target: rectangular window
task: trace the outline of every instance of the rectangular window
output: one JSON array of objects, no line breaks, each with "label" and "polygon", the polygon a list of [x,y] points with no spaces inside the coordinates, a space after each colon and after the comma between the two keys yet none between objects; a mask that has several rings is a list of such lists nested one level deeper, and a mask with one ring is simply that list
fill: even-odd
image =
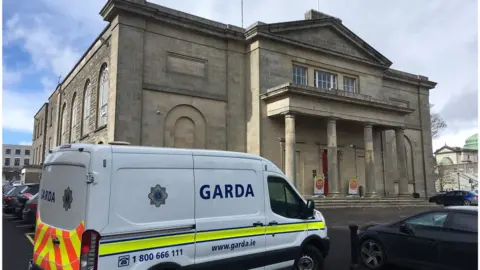
[{"label": "rectangular window", "polygon": [[21,149],[15,149],[15,155],[21,155]]},{"label": "rectangular window", "polygon": [[25,158],[24,161],[24,165],[29,165],[29,163],[30,163],[28,158]]},{"label": "rectangular window", "polygon": [[303,85],[307,85],[307,68],[299,66],[295,66],[294,64],[292,71],[293,78],[293,82],[294,84]]},{"label": "rectangular window", "polygon": [[276,177],[268,177],[268,186],[270,199],[270,203],[272,211],[277,214],[285,217],[290,218],[297,219],[302,218],[302,212],[304,205],[303,201],[299,197],[293,190],[291,187],[284,179]]},{"label": "rectangular window", "polygon": [[30,154],[30,150],[29,149],[25,149],[25,155],[29,156]]},{"label": "rectangular window", "polygon": [[5,158],[4,162],[4,166],[10,166],[10,158]]},{"label": "rectangular window", "polygon": [[345,76],[343,79],[344,83],[344,91],[349,92],[355,93],[356,91],[356,78],[349,77]]},{"label": "rectangular window", "polygon": [[332,73],[322,71],[318,71],[316,70],[314,74],[315,74],[314,83],[315,81],[315,87],[323,89],[337,89],[337,75]]},{"label": "rectangular window", "polygon": [[43,129],[43,117],[40,121],[40,125],[39,130],[40,128],[39,132],[40,130],[39,135],[42,135]]},{"label": "rectangular window", "polygon": [[14,166],[20,166],[20,158],[15,158],[14,161]]},{"label": "rectangular window", "polygon": [[11,149],[6,149],[5,152],[5,154],[10,155],[11,153]]}]

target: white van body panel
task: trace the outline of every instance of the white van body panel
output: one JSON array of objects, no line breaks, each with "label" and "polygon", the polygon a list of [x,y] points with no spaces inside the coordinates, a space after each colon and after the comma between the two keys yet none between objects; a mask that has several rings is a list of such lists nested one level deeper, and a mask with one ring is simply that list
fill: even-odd
[{"label": "white van body panel", "polygon": [[[206,156],[194,154],[195,172],[195,194],[196,206],[195,213],[197,233],[198,233],[196,245],[196,263],[200,263],[256,253],[265,252],[265,233],[247,237],[239,237],[238,229],[252,227],[255,222],[265,224],[265,219],[263,199],[264,188],[262,180],[263,174],[261,161],[254,159]],[[213,237],[217,239],[226,239],[217,241],[203,241],[202,235],[212,235],[221,230],[229,230]],[[243,247],[224,249],[223,247],[246,241]],[[244,246],[249,244],[250,242],[254,246]]]},{"label": "white van body panel", "polygon": [[[47,156],[46,163],[52,162],[61,157],[61,162],[83,164],[80,169],[68,169],[52,178],[65,178],[72,172],[78,179],[80,175],[84,178],[75,183],[76,189],[85,188],[81,193],[74,191],[74,199],[86,202],[75,211],[83,212],[84,230],[96,230],[101,235],[98,262],[98,269],[134,269],[143,270],[162,263],[171,263],[181,266],[188,266],[228,260],[286,249],[300,247],[307,237],[316,234],[322,238],[328,238],[326,228],[316,229],[307,224],[323,222],[323,216],[317,211],[314,218],[308,220],[289,217],[289,213],[279,213],[271,198],[283,192],[293,194],[297,201],[306,202],[276,165],[265,159],[251,154],[210,150],[197,150],[128,146],[94,145],[74,144],[67,148],[59,146]],[[57,206],[51,209],[43,202],[39,204],[39,210],[46,209],[44,215],[59,215],[53,223],[61,225],[71,218]],[[280,269],[293,264],[293,260],[258,267],[254,269]],[[56,191],[55,180],[48,180],[42,186],[62,194],[65,186],[60,185]],[[79,194],[85,198],[78,198]]]}]

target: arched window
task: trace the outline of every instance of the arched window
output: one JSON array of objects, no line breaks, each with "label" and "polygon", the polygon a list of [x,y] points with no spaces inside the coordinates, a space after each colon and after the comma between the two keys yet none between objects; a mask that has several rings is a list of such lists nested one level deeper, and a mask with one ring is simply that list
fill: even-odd
[{"label": "arched window", "polygon": [[66,132],[67,120],[66,107],[66,103],[64,103],[62,107],[61,114],[61,129],[60,127],[61,133],[60,144],[62,144],[66,143]]},{"label": "arched window", "polygon": [[97,99],[98,99],[98,103],[97,116],[98,116],[97,123],[97,127],[99,127],[107,124],[107,120],[108,100],[109,80],[108,73],[108,67],[105,65],[103,65],[100,72],[98,92]]},{"label": "arched window", "polygon": [[71,117],[70,121],[71,125],[70,130],[70,141],[72,142],[76,140],[78,136],[76,135],[78,134],[77,130],[78,122],[79,124],[78,117],[78,112],[77,103],[78,105],[76,94],[76,92],[73,96],[72,102],[71,113]]},{"label": "arched window", "polygon": [[83,114],[82,121],[82,135],[85,135],[89,133],[90,108],[91,100],[90,82],[88,79],[85,85],[83,103],[83,110],[82,116]]}]

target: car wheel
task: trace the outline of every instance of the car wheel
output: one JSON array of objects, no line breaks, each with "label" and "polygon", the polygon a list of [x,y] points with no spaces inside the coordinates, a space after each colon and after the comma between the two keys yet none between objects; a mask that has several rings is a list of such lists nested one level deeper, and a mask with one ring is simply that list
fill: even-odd
[{"label": "car wheel", "polygon": [[303,250],[302,253],[299,258],[295,260],[295,269],[298,270],[323,270],[324,268],[324,258],[322,254],[315,246],[311,245],[307,245]]},{"label": "car wheel", "polygon": [[382,245],[378,241],[371,239],[366,239],[361,243],[360,248],[360,257],[364,265],[369,269],[381,269],[386,263],[386,257],[384,249]]},{"label": "car wheel", "polygon": [[472,204],[471,203],[469,200],[468,200],[464,200],[463,205],[467,206]]}]

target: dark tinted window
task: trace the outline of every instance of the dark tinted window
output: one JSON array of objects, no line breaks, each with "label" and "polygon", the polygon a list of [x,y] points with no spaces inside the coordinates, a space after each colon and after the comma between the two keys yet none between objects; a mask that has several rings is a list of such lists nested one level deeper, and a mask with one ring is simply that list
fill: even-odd
[{"label": "dark tinted window", "polygon": [[16,155],[20,155],[21,153],[21,149],[15,149],[15,153]]},{"label": "dark tinted window", "polygon": [[24,193],[37,194],[39,190],[39,185],[31,185],[33,186],[29,186],[25,192],[24,190]]},{"label": "dark tinted window", "polygon": [[15,188],[10,191],[7,195],[12,196],[18,195],[22,190],[26,189],[26,186],[16,186]]},{"label": "dark tinted window", "polygon": [[445,222],[448,215],[448,213],[442,212],[431,212],[433,213],[428,213],[411,218],[406,221],[406,223],[416,226],[416,225],[434,227],[443,227]]},{"label": "dark tinted window", "polygon": [[303,206],[303,202],[284,179],[275,177],[268,177],[268,185],[270,200],[271,208],[273,212],[279,215],[289,218],[300,218],[302,212]]},{"label": "dark tinted window", "polygon": [[461,213],[455,213],[452,220],[451,227],[454,229],[471,232],[473,232],[477,233],[478,229],[478,222],[477,215]]},{"label": "dark tinted window", "polygon": [[453,191],[449,191],[451,192],[448,192],[444,195],[447,196],[454,196],[455,194],[455,192]]}]

